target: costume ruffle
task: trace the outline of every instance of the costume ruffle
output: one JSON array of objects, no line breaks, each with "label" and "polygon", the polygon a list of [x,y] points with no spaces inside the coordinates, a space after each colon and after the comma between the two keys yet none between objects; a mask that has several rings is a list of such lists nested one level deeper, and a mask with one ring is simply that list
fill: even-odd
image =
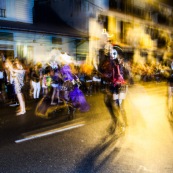
[{"label": "costume ruffle", "polygon": [[69,94],[70,99],[72,103],[75,108],[79,108],[80,111],[83,112],[89,111],[90,107],[86,100],[84,95],[82,91],[77,87],[74,87],[74,88]]}]

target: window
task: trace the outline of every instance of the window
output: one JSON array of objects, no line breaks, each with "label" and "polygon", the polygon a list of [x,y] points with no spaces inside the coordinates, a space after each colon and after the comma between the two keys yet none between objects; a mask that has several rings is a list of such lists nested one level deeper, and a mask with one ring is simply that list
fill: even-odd
[{"label": "window", "polygon": [[60,38],[52,37],[52,44],[60,44],[61,46],[62,42],[62,38]]},{"label": "window", "polygon": [[17,57],[23,58],[24,56],[24,46],[22,45],[17,45]]},{"label": "window", "polygon": [[13,41],[13,33],[0,32],[0,40]]},{"label": "window", "polygon": [[5,19],[6,15],[6,10],[4,9],[0,9],[0,17],[4,17]]},{"label": "window", "polygon": [[0,0],[0,17],[4,17],[5,19],[6,15],[6,1],[4,0]]}]

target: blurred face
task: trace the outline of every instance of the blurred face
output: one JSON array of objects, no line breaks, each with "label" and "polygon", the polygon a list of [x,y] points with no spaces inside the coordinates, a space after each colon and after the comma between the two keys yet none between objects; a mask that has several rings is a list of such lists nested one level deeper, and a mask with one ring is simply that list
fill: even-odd
[{"label": "blurred face", "polygon": [[9,68],[8,67],[7,61],[4,65],[5,68]]},{"label": "blurred face", "polygon": [[16,63],[16,65],[17,69],[21,69],[19,70],[23,69],[22,65],[18,63]]},{"label": "blurred face", "polygon": [[12,68],[12,63],[10,61],[6,61],[5,64],[5,68],[10,69],[8,68]]}]

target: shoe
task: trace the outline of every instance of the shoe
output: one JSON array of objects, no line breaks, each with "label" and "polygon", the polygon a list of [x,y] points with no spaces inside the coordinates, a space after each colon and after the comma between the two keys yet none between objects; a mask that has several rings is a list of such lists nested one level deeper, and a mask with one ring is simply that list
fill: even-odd
[{"label": "shoe", "polygon": [[11,104],[8,106],[14,107],[19,105],[17,102],[13,104]]},{"label": "shoe", "polygon": [[51,103],[51,105],[56,105],[56,103]]},{"label": "shoe", "polygon": [[26,111],[22,111],[20,112],[19,112],[15,115],[17,116],[22,115],[26,113]]}]

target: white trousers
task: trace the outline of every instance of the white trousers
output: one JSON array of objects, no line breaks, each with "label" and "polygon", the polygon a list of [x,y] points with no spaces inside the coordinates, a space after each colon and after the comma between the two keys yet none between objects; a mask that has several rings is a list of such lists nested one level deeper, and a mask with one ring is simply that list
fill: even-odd
[{"label": "white trousers", "polygon": [[33,97],[34,99],[39,98],[41,87],[40,82],[41,81],[37,82],[32,81],[33,93]]}]

